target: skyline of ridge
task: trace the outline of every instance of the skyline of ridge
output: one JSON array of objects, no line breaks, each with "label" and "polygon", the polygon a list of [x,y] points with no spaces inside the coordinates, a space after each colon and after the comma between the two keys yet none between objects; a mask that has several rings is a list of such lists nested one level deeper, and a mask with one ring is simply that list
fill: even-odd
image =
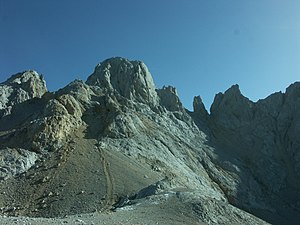
[{"label": "skyline of ridge", "polygon": [[13,74],[30,69],[34,69],[45,76],[49,90],[54,91],[64,86],[75,79],[85,80],[92,72],[96,64],[115,55],[134,60],[142,60],[148,67],[158,88],[167,85],[175,86],[185,107],[191,109],[193,96],[201,96],[208,109],[216,93],[226,91],[232,84],[239,84],[242,93],[253,101],[264,98],[273,92],[284,91],[287,86],[300,79],[300,16],[298,12],[300,2],[295,0],[281,1],[267,0],[263,1],[255,0],[248,2],[234,0],[208,1],[160,1],[142,2],[135,0],[123,2],[115,0],[109,1],[76,1],[66,0],[62,2],[29,0],[25,2],[14,0],[8,1],[0,0],[0,25],[2,32],[0,39],[0,83]]},{"label": "skyline of ridge", "polygon": [[[210,110],[211,106],[214,102],[216,96],[221,93],[224,94],[228,91],[232,89],[238,89],[242,96],[246,97],[246,98],[252,102],[256,103],[257,102],[260,100],[266,99],[266,98],[275,93],[286,93],[286,90],[291,86],[297,83],[299,83],[299,81],[295,81],[295,82],[290,84],[282,91],[278,91],[270,93],[264,98],[259,99],[255,101],[256,100],[253,100],[247,96],[242,92],[239,84],[233,84],[225,90],[224,91],[220,91],[216,93],[215,94],[213,102],[208,106],[203,102],[204,103],[206,109],[210,114]],[[129,59],[117,56],[118,57],[114,57],[106,59],[101,62],[95,66],[95,68],[99,65],[115,58],[119,58],[131,61],[134,61],[143,62],[139,60],[129,60]],[[0,84],[2,84],[13,76],[18,74],[21,73],[26,72],[24,71],[20,71],[19,73],[13,74],[5,80],[4,81],[0,81]],[[157,87],[155,83],[155,79],[153,79],[153,81],[156,88],[157,89],[161,89],[164,87],[171,86],[169,85],[164,85],[161,87]],[[41,75],[42,75],[46,83],[46,87],[48,88],[47,83],[47,80],[42,73],[38,73]],[[83,81],[85,84],[88,79],[94,72],[92,74],[88,75],[86,79],[81,81]],[[48,91],[53,92],[55,92],[62,88],[66,87],[65,86],[55,90],[50,90],[48,89]],[[189,110],[193,112],[193,108],[189,108],[185,106],[183,102],[182,102],[184,107]],[[196,95],[193,97],[197,97],[200,96],[202,100],[203,101],[202,97],[201,95]],[[71,80],[67,85],[71,83],[76,80],[75,78],[75,80]],[[178,95],[180,100],[181,102],[182,100],[180,96],[180,95]],[[29,71],[36,71],[34,70],[26,70]],[[153,76],[150,71],[150,73],[152,77],[153,78]],[[174,87],[177,91],[177,88],[173,86],[171,87]],[[192,100],[192,105],[193,103],[193,98]]]}]

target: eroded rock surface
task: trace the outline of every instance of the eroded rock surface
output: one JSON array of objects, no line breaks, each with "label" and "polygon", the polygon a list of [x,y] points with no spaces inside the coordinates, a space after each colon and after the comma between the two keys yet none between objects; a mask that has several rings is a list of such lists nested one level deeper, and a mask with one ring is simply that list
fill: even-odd
[{"label": "eroded rock surface", "polygon": [[3,180],[8,179],[16,175],[19,175],[25,172],[33,166],[38,158],[36,153],[27,150],[21,149],[13,149],[8,148],[4,149],[0,149],[0,180]]},{"label": "eroded rock surface", "polygon": [[5,82],[0,85],[0,117],[5,115],[10,114],[13,105],[15,105],[36,97],[41,98],[47,91],[45,81],[41,75],[34,71],[25,71],[27,72],[19,73],[14,75]]},{"label": "eroded rock surface", "polygon": [[[266,98],[255,103],[243,96],[236,85],[231,88],[223,94],[218,94],[211,108],[210,125],[215,141],[224,154],[232,154],[236,155],[247,169],[247,173],[241,172],[240,178],[245,176],[245,179],[253,179],[252,184],[256,183],[254,188],[247,189],[247,182],[241,182],[237,196],[237,204],[243,207],[252,206],[248,210],[264,208],[273,213],[284,217],[288,214],[286,208],[281,202],[291,205],[290,212],[292,217],[299,218],[298,212],[294,207],[299,203],[299,199],[296,193],[300,192],[299,173],[299,157],[298,144],[300,139],[298,134],[299,122],[299,83],[295,83],[288,87],[285,93],[275,93]],[[240,203],[246,195],[251,195],[251,204]],[[279,220],[275,215],[271,222],[280,224]]]},{"label": "eroded rock surface", "polygon": [[105,61],[97,65],[93,74],[88,78],[87,85],[98,86],[104,90],[102,91],[116,92],[122,96],[128,99],[152,105],[157,105],[157,95],[155,91],[154,83],[151,75],[148,69],[145,64],[139,61],[130,61],[126,59],[117,57]]},{"label": "eroded rock surface", "polygon": [[149,211],[158,217],[163,211],[165,218],[175,218],[174,215],[185,214],[183,223],[194,224],[202,223],[211,224],[265,224],[269,222],[275,224],[297,224],[300,214],[298,210],[300,154],[298,150],[300,145],[299,134],[300,87],[298,83],[291,85],[285,93],[276,93],[263,100],[254,103],[241,94],[238,85],[234,85],[224,93],[217,94],[209,115],[199,95],[193,99],[194,112],[190,112],[184,108],[174,87],[169,86],[157,89],[145,64],[139,61],[130,61],[120,57],[108,59],[97,65],[94,72],[86,81],[75,80],[65,87],[53,93],[47,92],[44,80],[36,72],[30,71],[15,75],[0,86],[1,115],[0,120],[0,193],[5,193],[0,200],[0,206],[3,215],[24,215],[34,217],[58,217],[81,213],[114,211],[113,215],[131,215],[130,211],[137,212],[137,218],[143,219],[143,210]]}]

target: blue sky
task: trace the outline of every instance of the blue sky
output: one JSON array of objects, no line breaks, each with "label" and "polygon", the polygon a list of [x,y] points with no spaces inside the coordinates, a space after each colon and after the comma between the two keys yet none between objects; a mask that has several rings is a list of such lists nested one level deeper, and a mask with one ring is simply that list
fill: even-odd
[{"label": "blue sky", "polygon": [[191,109],[193,96],[200,95],[208,109],[216,93],[223,92],[233,84],[238,83],[243,94],[255,101],[277,91],[284,91],[288,85],[300,79],[300,0],[294,0],[144,0],[64,0],[56,1],[50,0],[0,0],[0,83],[11,75],[24,70],[33,69],[44,75],[49,90],[54,91],[75,79],[86,79],[92,72],[97,63],[114,56],[120,56],[131,59],[144,61],[152,74],[157,87],[171,85],[176,87],[185,107]]}]

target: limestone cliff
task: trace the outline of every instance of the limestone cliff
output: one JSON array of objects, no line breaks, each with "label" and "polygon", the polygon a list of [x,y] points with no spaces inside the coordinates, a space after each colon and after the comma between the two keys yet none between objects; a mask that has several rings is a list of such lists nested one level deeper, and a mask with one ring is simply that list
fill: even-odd
[{"label": "limestone cliff", "polygon": [[12,106],[23,102],[32,98],[38,97],[39,98],[47,92],[45,81],[41,75],[34,71],[25,71],[27,72],[19,73],[14,75],[5,82],[0,85],[0,118],[4,115],[10,114]]},{"label": "limestone cliff", "polygon": [[299,135],[300,85],[296,83],[290,86],[285,93],[276,93],[263,100],[254,103],[241,94],[238,85],[234,85],[224,93],[217,94],[209,114],[203,104],[200,96],[194,98],[194,111],[190,112],[184,108],[174,87],[168,86],[158,90],[154,84],[151,74],[144,63],[117,57],[106,60],[98,65],[86,81],[75,80],[65,87],[53,93],[48,93],[43,78],[35,72],[30,71],[15,75],[0,86],[0,113],[0,193],[6,192],[0,199],[1,214],[10,215],[24,215],[36,217],[54,217],[80,213],[146,209],[153,206],[158,213],[164,204],[177,205],[169,213],[182,213],[197,223],[216,224],[266,224],[270,222],[274,224],[296,224],[300,216],[298,210],[300,154],[298,150],[300,144]]},{"label": "limestone cliff", "polygon": [[[276,93],[255,103],[251,101],[242,95],[237,85],[233,86],[223,94],[221,93],[216,96],[211,108],[211,112],[209,120],[209,126],[212,133],[212,137],[220,152],[233,155],[233,158],[239,159],[242,166],[247,168],[247,173],[241,172],[240,177],[245,176],[245,179],[249,179],[249,174],[254,179],[257,184],[255,188],[247,188],[247,182],[243,182],[239,185],[240,193],[237,195],[236,204],[246,208],[250,211],[256,210],[258,214],[266,214],[259,210],[261,204],[262,208],[268,205],[269,211],[274,211],[273,218],[268,219],[273,223],[280,223],[279,215],[283,217],[289,215],[294,218],[299,218],[296,208],[300,201],[297,194],[300,190],[299,173],[299,144],[300,138],[298,134],[299,124],[299,93],[300,87],[298,82],[288,87],[285,93]],[[243,198],[250,194],[252,199],[250,203],[243,203]],[[288,210],[286,204],[290,206],[290,211]]]}]

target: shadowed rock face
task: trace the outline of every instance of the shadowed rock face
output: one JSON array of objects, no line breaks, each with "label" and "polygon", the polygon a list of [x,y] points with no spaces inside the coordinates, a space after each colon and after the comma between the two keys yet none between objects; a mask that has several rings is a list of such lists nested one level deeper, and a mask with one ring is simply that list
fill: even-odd
[{"label": "shadowed rock face", "polygon": [[210,224],[267,224],[263,220],[276,224],[296,224],[300,217],[298,210],[300,154],[298,150],[300,146],[299,134],[300,86],[297,82],[290,86],[285,93],[276,93],[263,100],[254,103],[241,94],[238,85],[234,85],[224,93],[217,94],[211,108],[210,115],[205,109],[200,96],[194,98],[194,113],[184,109],[175,88],[168,86],[161,89],[156,89],[150,73],[144,63],[120,58],[111,58],[97,65],[93,74],[89,76],[86,82],[76,80],[54,93],[46,93],[45,81],[35,72],[30,71],[15,75],[0,86],[2,114],[0,118],[0,193],[5,192],[0,201],[1,213],[9,215],[23,215],[37,217],[53,217],[97,211],[124,210],[128,207],[138,211],[151,208],[152,212],[159,213],[165,205],[175,205],[166,213],[175,214],[184,213],[194,221]]},{"label": "shadowed rock face", "polygon": [[[270,165],[270,173],[267,173],[265,179],[270,179],[269,188],[274,189],[279,189],[281,185],[286,185],[286,180],[287,176],[299,176],[299,172],[298,150],[299,136],[295,134],[299,131],[299,91],[300,85],[296,83],[287,88],[286,93],[275,93],[264,99],[254,103],[243,96],[235,85],[223,94],[218,94],[211,108],[210,122],[210,126],[213,132],[216,137],[216,141],[232,149],[232,151],[239,155],[243,158],[248,159],[258,167],[265,168],[260,171],[265,173]],[[277,180],[280,176],[283,184],[279,185],[274,185],[274,180]],[[272,173],[278,178],[269,178]],[[277,168],[278,172],[273,171]],[[276,166],[272,167],[275,162]]]},{"label": "shadowed rock face", "polygon": [[[248,168],[255,181],[259,184],[259,188],[247,190],[247,187],[242,188],[245,184],[240,184],[240,190],[236,204],[245,207],[241,201],[246,194],[246,191],[252,195],[257,199],[262,199],[270,205],[277,214],[284,217],[288,215],[299,218],[298,212],[294,212],[290,209],[291,215],[280,202],[284,202],[294,207],[299,204],[300,200],[297,193],[300,191],[299,175],[299,144],[300,138],[298,134],[299,128],[299,102],[299,83],[295,83],[288,87],[285,93],[275,93],[264,99],[254,103],[249,100],[240,93],[237,84],[223,94],[218,94],[211,108],[211,112],[209,124],[216,144],[225,152],[236,155]],[[273,223],[283,223],[275,216],[268,219]]]}]

